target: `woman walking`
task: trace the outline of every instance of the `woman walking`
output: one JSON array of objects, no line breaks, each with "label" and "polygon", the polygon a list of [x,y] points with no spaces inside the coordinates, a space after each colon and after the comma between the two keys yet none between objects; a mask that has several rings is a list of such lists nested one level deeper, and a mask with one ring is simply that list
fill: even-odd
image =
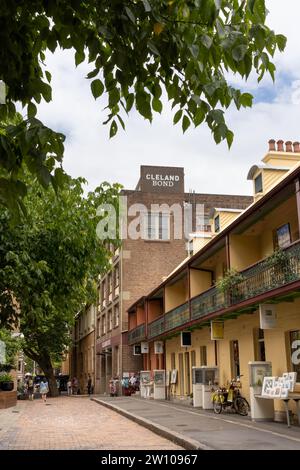
[{"label": "woman walking", "polygon": [[49,391],[48,383],[45,378],[40,383],[40,394],[45,403],[47,399],[47,394]]}]

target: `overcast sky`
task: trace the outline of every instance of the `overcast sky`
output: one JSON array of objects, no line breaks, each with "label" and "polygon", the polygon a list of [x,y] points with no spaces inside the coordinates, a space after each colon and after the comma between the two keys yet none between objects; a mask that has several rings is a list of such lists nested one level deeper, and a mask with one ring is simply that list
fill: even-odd
[{"label": "overcast sky", "polygon": [[84,78],[91,68],[86,64],[82,64],[76,69],[73,63],[73,54],[69,51],[58,51],[48,56],[47,65],[52,74],[53,100],[50,104],[43,103],[39,107],[38,117],[55,130],[62,132],[66,135],[66,147],[64,163],[65,170],[74,177],[83,176],[89,181],[89,189],[93,189],[103,181],[118,182],[128,189],[134,188],[139,178],[139,168],[140,164],[172,166],[183,166],[185,170],[185,189],[203,193],[250,194],[252,189],[246,178],[249,167],[260,160],[267,151],[269,139],[300,140],[300,75],[299,28],[300,4],[298,0],[266,0],[267,6],[270,11],[267,24],[279,33],[286,35],[288,39],[286,51],[282,54],[277,54],[275,61],[277,71],[275,85],[267,76],[258,86],[253,76],[246,82],[232,78],[245,91],[249,91],[255,95],[254,107],[241,111],[231,110],[227,112],[227,122],[236,135],[230,152],[226,143],[215,144],[207,126],[203,125],[195,129],[191,128],[183,135],[180,125],[173,126],[171,113],[166,109],[161,115],[156,114],[152,125],[133,111],[126,121],[126,132],[121,130],[113,140],[108,137],[109,127],[101,125],[106,116],[105,98],[95,101],[91,93],[89,80]]}]

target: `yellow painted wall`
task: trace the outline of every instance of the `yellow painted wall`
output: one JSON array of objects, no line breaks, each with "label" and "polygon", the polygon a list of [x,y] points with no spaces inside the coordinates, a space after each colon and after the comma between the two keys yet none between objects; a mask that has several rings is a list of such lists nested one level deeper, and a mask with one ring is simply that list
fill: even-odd
[{"label": "yellow painted wall", "polygon": [[[176,396],[180,396],[179,371],[179,353],[182,353],[195,351],[196,357],[196,366],[201,366],[200,346],[207,346],[207,366],[215,366],[215,361],[214,342],[210,340],[210,332],[208,328],[204,329],[192,332],[192,346],[186,348],[181,347],[180,340],[180,336],[171,339],[166,341],[166,369],[171,371],[171,353],[175,353],[175,365],[178,372],[178,378],[177,383],[173,391]],[[183,395],[187,396],[187,385],[188,384],[184,383],[184,393]],[[190,370],[190,391],[192,391],[192,374]],[[183,360],[184,368],[184,375],[186,376],[185,364]],[[190,365],[191,363],[191,353],[190,355]]]},{"label": "yellow painted wall", "polygon": [[258,262],[261,258],[260,240],[258,236],[232,235],[230,235],[230,262],[231,268],[234,268],[238,270],[242,270],[245,269],[252,264]]},{"label": "yellow painted wall", "polygon": [[[230,341],[238,339],[239,345],[240,373],[244,376],[241,378],[242,386],[242,393],[249,401],[249,369],[248,362],[256,360],[255,353],[255,337],[254,333],[255,329],[259,328],[259,315],[258,311],[254,314],[242,315],[235,319],[225,321],[224,335],[224,339],[217,342],[219,374],[220,385],[226,385],[233,377],[231,360]],[[272,374],[275,376],[280,376],[285,372],[291,371],[289,348],[286,343],[286,339],[289,331],[296,330],[300,330],[300,299],[297,299],[293,302],[284,302],[276,305],[278,321],[277,328],[264,331],[265,337],[265,342],[266,360],[272,362]],[[192,347],[188,348],[181,348],[180,343],[180,337],[176,337],[166,341],[166,368],[171,369],[171,353],[175,352],[176,356],[176,368],[178,369],[179,362],[178,355],[181,352],[196,350],[196,365],[200,365],[200,346],[207,345],[207,365],[211,366],[215,365],[214,342],[210,340],[210,331],[208,327],[201,330],[197,330],[192,333]],[[275,400],[275,411],[283,411],[282,404],[280,400]],[[175,390],[175,395],[180,396],[179,384],[179,380]],[[296,391],[300,393],[300,383],[296,385]],[[297,412],[293,404],[293,413]]]},{"label": "yellow painted wall", "polygon": [[198,236],[193,238],[193,252],[195,253],[200,250],[204,246],[211,240],[212,236],[211,234],[204,234],[202,237]]},{"label": "yellow painted wall", "polygon": [[265,193],[271,189],[279,180],[286,172],[285,170],[280,171],[278,170],[263,170],[263,189],[264,193]]},{"label": "yellow painted wall", "polygon": [[261,160],[265,163],[266,163],[271,166],[287,167],[291,168],[295,166],[300,160],[300,154],[290,153],[286,152],[282,153],[277,152],[275,153],[269,153]]},{"label": "yellow painted wall", "polygon": [[174,284],[169,286],[165,286],[165,312],[167,312],[171,310],[181,304],[185,302],[188,298],[188,294],[187,281],[185,277]]},{"label": "yellow painted wall", "polygon": [[212,274],[209,272],[205,271],[201,271],[193,269],[190,269],[190,283],[191,297],[193,297],[203,292],[211,287],[212,283]]},{"label": "yellow painted wall", "polygon": [[216,212],[216,216],[218,213],[220,216],[220,226],[221,230],[222,230],[232,222],[233,222],[240,213],[234,212],[221,211],[217,213]]},{"label": "yellow painted wall", "polygon": [[261,258],[268,256],[274,251],[273,240],[273,231],[285,224],[289,222],[292,238],[292,242],[299,238],[298,229],[297,210],[296,203],[296,199],[294,195],[280,206],[270,213],[265,217],[264,225],[265,229],[261,235]]}]

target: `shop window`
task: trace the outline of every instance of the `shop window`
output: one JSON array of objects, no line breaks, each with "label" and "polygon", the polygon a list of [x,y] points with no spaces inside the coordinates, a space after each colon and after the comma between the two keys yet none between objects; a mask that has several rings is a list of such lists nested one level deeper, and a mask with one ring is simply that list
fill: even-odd
[{"label": "shop window", "polygon": [[263,191],[262,174],[260,173],[254,180],[255,194],[263,192]]},{"label": "shop window", "polygon": [[292,371],[297,373],[297,378],[296,380],[299,384],[300,380],[300,330],[289,331],[289,337],[290,349],[289,354],[290,352],[290,359],[291,367]]},{"label": "shop window", "polygon": [[239,347],[238,340],[232,340],[231,342],[230,340],[231,358],[232,374],[232,378],[236,378],[236,377],[240,376],[240,368],[239,351]]},{"label": "shop window", "polygon": [[200,346],[200,365],[202,366],[206,366],[207,364],[207,347],[205,346]]},{"label": "shop window", "polygon": [[219,215],[215,217],[214,220],[214,229],[215,233],[219,232],[220,230],[220,217]]}]

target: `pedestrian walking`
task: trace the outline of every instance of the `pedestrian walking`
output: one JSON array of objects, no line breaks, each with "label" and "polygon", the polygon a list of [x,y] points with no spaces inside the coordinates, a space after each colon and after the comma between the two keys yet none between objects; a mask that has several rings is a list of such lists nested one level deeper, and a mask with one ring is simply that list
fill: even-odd
[{"label": "pedestrian walking", "polygon": [[70,378],[69,379],[67,383],[67,390],[68,396],[71,396],[72,394],[72,382]]},{"label": "pedestrian walking", "polygon": [[90,396],[92,392],[92,379],[90,374],[88,374],[88,380],[87,385],[88,395]]},{"label": "pedestrian walking", "polygon": [[34,397],[34,384],[32,376],[30,374],[27,379],[27,391],[29,399],[30,400],[32,401]]},{"label": "pedestrian walking", "polygon": [[46,403],[47,397],[47,393],[49,392],[49,388],[48,383],[45,378],[40,383],[40,392],[41,396],[45,403]]}]

